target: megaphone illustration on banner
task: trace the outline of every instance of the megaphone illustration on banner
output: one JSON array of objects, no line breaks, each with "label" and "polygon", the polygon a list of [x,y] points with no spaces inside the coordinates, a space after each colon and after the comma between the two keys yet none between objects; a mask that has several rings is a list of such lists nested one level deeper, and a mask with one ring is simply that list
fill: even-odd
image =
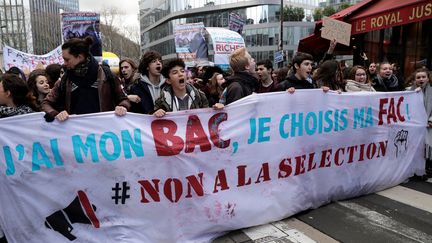
[{"label": "megaphone illustration on banner", "polygon": [[95,214],[96,208],[93,204],[91,204],[86,194],[82,191],[78,191],[78,195],[74,199],[68,206],[63,209],[56,211],[50,215],[45,219],[45,226],[58,232],[71,241],[75,240],[76,236],[71,233],[73,229],[72,224],[76,223],[87,224],[92,224],[96,228],[100,228],[100,223],[98,219]]}]

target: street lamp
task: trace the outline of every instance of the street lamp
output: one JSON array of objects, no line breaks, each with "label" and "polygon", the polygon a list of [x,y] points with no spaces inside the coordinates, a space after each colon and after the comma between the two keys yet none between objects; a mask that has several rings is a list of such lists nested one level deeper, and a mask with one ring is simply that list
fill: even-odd
[{"label": "street lamp", "polygon": [[1,27],[0,25],[0,30],[2,45],[3,45],[4,40],[4,36],[3,29],[8,27],[6,25],[2,25]]},{"label": "street lamp", "polygon": [[280,37],[279,48],[277,49],[282,50],[283,50],[283,22],[284,18],[283,9],[283,0],[281,0],[280,5]]},{"label": "street lamp", "polygon": [[[283,1],[285,0],[281,0],[280,5],[280,24],[279,43],[278,50],[283,52],[283,24],[284,20],[283,7]],[[283,66],[283,62],[280,62],[278,65],[279,68]]]},{"label": "street lamp", "polygon": [[0,25],[0,34],[1,38],[0,53],[0,71],[2,70],[3,66],[3,52],[4,40],[4,36],[3,29],[8,27],[6,25],[2,25],[1,27]]},{"label": "street lamp", "polygon": [[1,25],[3,26],[0,26],[1,43],[0,48],[1,46],[1,50],[4,44],[4,39],[5,33],[4,35],[3,29],[5,29],[8,27],[5,25]]}]

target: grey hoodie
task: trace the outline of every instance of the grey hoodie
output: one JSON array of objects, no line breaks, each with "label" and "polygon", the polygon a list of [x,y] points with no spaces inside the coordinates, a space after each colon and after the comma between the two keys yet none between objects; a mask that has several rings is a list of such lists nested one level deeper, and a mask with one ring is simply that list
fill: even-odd
[{"label": "grey hoodie", "polygon": [[154,85],[149,79],[146,75],[142,75],[141,73],[140,78],[140,80],[145,83],[146,83],[148,87],[152,97],[153,103],[160,97],[161,90],[161,86],[165,83],[165,79],[161,74],[160,77],[160,81],[158,85]]}]

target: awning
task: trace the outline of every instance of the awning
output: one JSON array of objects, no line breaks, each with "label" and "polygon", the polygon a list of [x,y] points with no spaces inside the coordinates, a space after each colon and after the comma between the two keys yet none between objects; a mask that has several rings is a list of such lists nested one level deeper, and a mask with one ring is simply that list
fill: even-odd
[{"label": "awning", "polygon": [[[355,35],[372,31],[410,23],[417,22],[432,18],[432,4],[431,0],[365,0],[330,16],[332,18],[352,24],[352,30],[351,35]],[[321,38],[322,21],[317,21],[314,30],[314,34],[303,39],[299,43],[298,51],[310,53],[315,56],[318,55],[322,55],[327,49],[330,41]],[[336,49],[343,48],[339,44]]]},{"label": "awning", "polygon": [[319,35],[313,34],[299,41],[298,51],[308,53],[317,58],[321,57],[323,52],[328,49],[330,41],[326,39],[322,38]]},{"label": "awning", "polygon": [[[338,20],[347,22],[344,20],[349,17],[353,14],[363,9],[372,2],[374,2],[374,0],[365,0],[363,1],[358,3],[345,9],[330,16],[330,18],[331,18]],[[320,20],[316,22],[316,24],[314,32],[315,34],[320,33],[322,26],[322,20]]]},{"label": "awning", "polygon": [[[318,20],[315,24],[314,34],[311,35],[299,41],[298,52],[305,52],[310,54],[317,58],[321,58],[321,55],[328,49],[330,41],[321,37],[322,20]],[[344,19],[353,14],[353,13],[362,9],[367,5],[375,0],[364,0],[364,1],[349,7],[339,12],[334,14],[329,17],[339,20],[344,21]]]},{"label": "awning", "polygon": [[404,25],[409,23],[418,22],[432,18],[432,0],[379,0],[381,1],[376,1],[369,7],[363,11],[357,12],[346,19],[344,21],[352,24],[352,35],[368,32],[375,30],[383,29],[395,26]]}]

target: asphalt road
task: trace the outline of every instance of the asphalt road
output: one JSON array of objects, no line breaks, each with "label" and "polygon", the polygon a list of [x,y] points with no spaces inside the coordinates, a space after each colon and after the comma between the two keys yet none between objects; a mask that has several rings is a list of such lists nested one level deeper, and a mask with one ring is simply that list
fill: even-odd
[{"label": "asphalt road", "polygon": [[335,202],[316,209],[303,212],[286,219],[268,224],[235,231],[229,233],[213,241],[215,243],[254,242],[267,243],[288,243],[293,242],[297,243],[328,242],[384,242],[399,243],[422,242],[432,242],[432,178],[427,181],[410,181],[389,189],[376,193],[348,200]]}]

